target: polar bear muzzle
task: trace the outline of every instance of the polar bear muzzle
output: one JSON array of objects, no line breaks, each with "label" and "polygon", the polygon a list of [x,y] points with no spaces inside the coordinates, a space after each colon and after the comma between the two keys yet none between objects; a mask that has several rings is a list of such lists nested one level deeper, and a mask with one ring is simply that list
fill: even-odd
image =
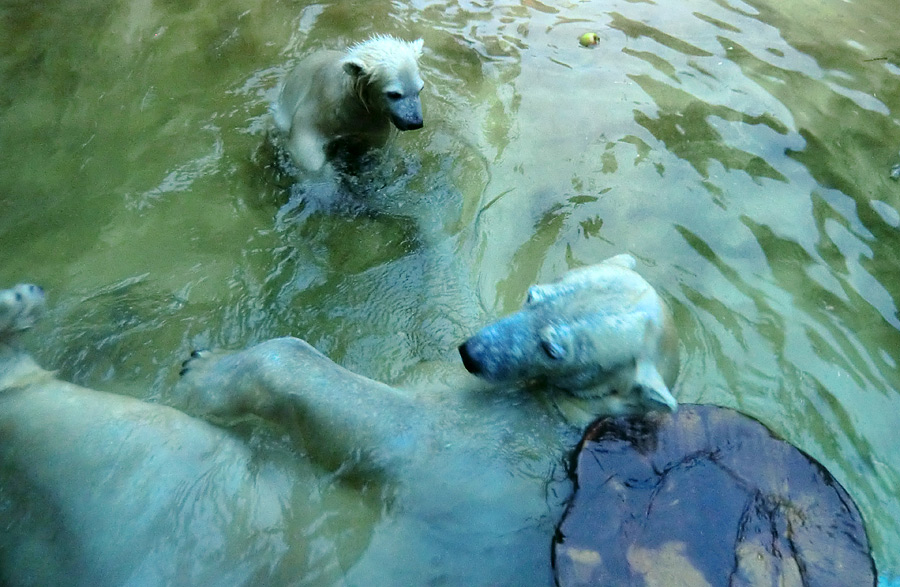
[{"label": "polar bear muzzle", "polygon": [[499,382],[527,378],[525,357],[534,357],[537,353],[537,347],[534,341],[530,345],[526,335],[533,329],[523,323],[527,317],[520,312],[488,326],[459,346],[459,351],[463,364],[467,371],[488,381]]},{"label": "polar bear muzzle", "polygon": [[423,118],[420,99],[418,94],[403,97],[397,93],[391,92],[386,96],[388,111],[392,123],[399,131],[415,130],[423,127]]}]

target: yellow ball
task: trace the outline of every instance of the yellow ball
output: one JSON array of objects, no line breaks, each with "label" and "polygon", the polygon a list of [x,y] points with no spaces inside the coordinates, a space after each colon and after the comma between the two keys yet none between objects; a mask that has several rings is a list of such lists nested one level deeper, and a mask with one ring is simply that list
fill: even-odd
[{"label": "yellow ball", "polygon": [[589,32],[582,35],[579,39],[579,41],[582,46],[589,47],[597,45],[599,41],[599,36],[595,33]]}]

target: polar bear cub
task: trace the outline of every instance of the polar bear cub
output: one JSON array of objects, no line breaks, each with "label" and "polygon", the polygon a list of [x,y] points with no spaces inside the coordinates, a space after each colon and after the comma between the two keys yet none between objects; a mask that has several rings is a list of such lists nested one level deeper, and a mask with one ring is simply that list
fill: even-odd
[{"label": "polar bear cub", "polygon": [[336,139],[354,138],[367,147],[381,147],[389,138],[391,124],[401,131],[419,129],[424,125],[419,95],[424,85],[417,64],[423,48],[423,39],[409,42],[387,35],[378,35],[350,47],[346,52],[332,51],[317,52],[304,59],[286,76],[273,109],[274,124],[286,140],[284,146],[297,166],[308,172],[319,170],[325,163],[327,146]]}]

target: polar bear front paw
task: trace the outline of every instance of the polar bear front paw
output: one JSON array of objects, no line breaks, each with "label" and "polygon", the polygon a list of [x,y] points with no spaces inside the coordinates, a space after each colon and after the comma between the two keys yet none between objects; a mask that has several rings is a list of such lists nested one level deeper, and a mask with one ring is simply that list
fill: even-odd
[{"label": "polar bear front paw", "polygon": [[45,309],[45,296],[42,288],[32,284],[18,284],[12,288],[0,291],[0,336],[25,330],[33,326]]},{"label": "polar bear front paw", "polygon": [[215,393],[223,388],[230,386],[232,380],[240,376],[242,371],[235,353],[228,351],[213,351],[205,349],[199,349],[191,352],[190,356],[183,362],[179,374],[181,378],[179,386],[193,390],[193,394],[200,394]]},{"label": "polar bear front paw", "polygon": [[241,395],[235,391],[241,386],[242,370],[234,353],[208,350],[194,350],[182,364],[180,375],[181,379],[173,389],[172,402],[173,406],[195,416],[204,417],[222,417],[232,415],[236,408],[235,402]]},{"label": "polar bear front paw", "polygon": [[190,372],[195,369],[202,369],[203,365],[210,359],[213,353],[210,351],[203,349],[198,349],[192,351],[188,359],[182,362],[182,366],[179,372],[179,376],[184,377]]}]

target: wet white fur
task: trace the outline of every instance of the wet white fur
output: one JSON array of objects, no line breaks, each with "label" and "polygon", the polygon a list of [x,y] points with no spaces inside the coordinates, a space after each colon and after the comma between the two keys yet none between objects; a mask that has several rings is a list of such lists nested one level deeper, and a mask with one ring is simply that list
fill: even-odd
[{"label": "wet white fur", "polygon": [[391,124],[384,96],[385,92],[418,93],[423,85],[419,72],[418,61],[423,49],[423,40],[409,42],[386,35],[379,35],[352,46],[346,51],[320,51],[305,58],[286,76],[272,110],[277,135],[296,165],[307,172],[318,171],[326,162],[326,146],[333,140],[352,137],[369,147],[381,147],[390,135]]}]

